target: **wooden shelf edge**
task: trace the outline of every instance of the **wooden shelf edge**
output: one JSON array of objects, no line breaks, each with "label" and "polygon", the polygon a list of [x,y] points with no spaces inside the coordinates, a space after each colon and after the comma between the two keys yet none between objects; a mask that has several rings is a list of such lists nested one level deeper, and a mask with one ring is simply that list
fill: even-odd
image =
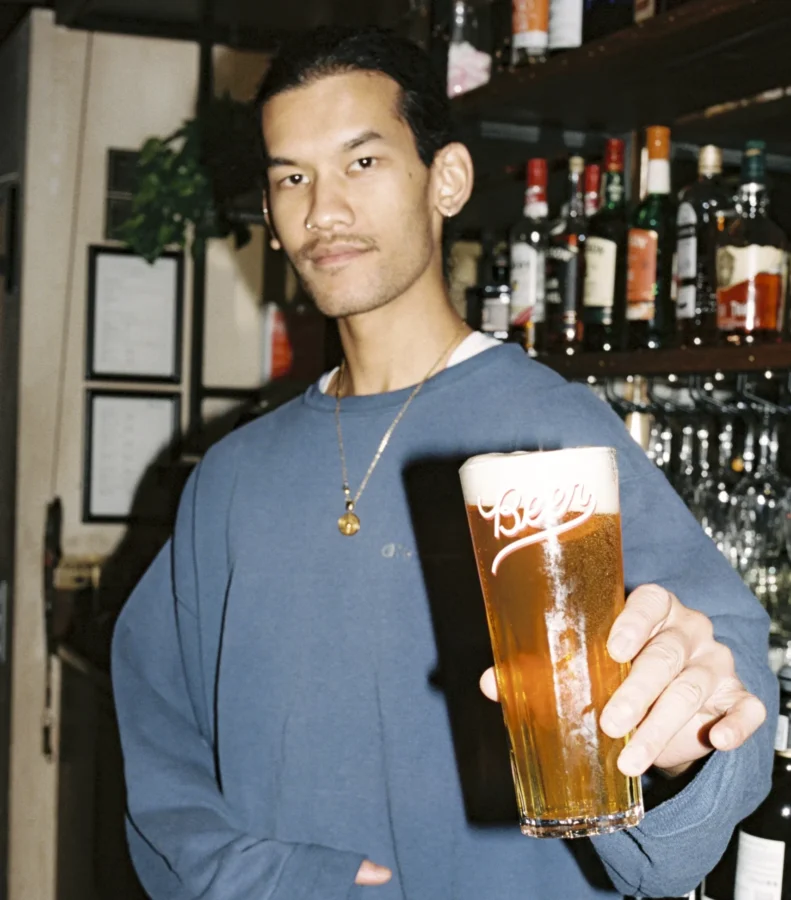
[{"label": "wooden shelf edge", "polygon": [[590,377],[613,377],[633,375],[669,375],[729,373],[771,370],[791,370],[791,343],[736,347],[688,348],[601,354],[583,353],[570,357],[540,356],[538,360],[568,378],[575,379]]}]

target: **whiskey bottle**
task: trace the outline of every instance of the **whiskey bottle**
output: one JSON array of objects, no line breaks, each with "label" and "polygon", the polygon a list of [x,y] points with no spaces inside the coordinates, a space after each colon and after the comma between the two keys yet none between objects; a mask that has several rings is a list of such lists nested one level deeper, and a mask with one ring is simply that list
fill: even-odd
[{"label": "whiskey bottle", "polygon": [[544,61],[547,55],[548,47],[549,13],[549,0],[512,0],[512,25],[511,58],[512,65],[517,66]]},{"label": "whiskey bottle", "polygon": [[550,0],[548,39],[549,51],[577,48],[581,46],[583,39],[583,6],[584,0]]},{"label": "whiskey bottle", "polygon": [[681,193],[677,217],[677,274],[679,282],[676,315],[679,341],[684,347],[716,344],[717,334],[716,260],[718,236],[725,230],[727,221],[733,215],[733,197],[722,180],[722,151],[718,148],[709,144],[700,150],[698,167],[699,179]]},{"label": "whiskey bottle", "polygon": [[560,217],[550,230],[546,260],[546,334],[548,352],[572,355],[582,347],[582,294],[584,286],[584,252],[585,230],[583,187],[584,159],[574,155],[569,161],[567,202]]},{"label": "whiskey bottle", "polygon": [[769,197],[766,188],[766,166],[765,145],[764,141],[748,141],[743,158],[742,182],[736,197],[736,215],[720,236],[716,257],[717,279],[717,326],[721,336],[727,342],[736,344],[778,340],[782,335],[784,324],[787,272],[788,244],[783,231],[768,216]]},{"label": "whiskey bottle", "polygon": [[626,282],[627,236],[624,177],[624,141],[611,138],[605,148],[603,200],[599,211],[589,219],[585,244],[585,274],[583,304],[584,342],[586,350],[601,352],[623,349],[624,309]]},{"label": "whiskey bottle", "polygon": [[647,194],[633,213],[628,239],[627,282],[626,297],[627,342],[630,349],[665,347],[671,343],[675,333],[675,313],[672,294],[673,264],[675,245],[675,216],[674,205],[670,195],[670,132],[668,128],[656,126],[647,129],[647,153],[648,157]]},{"label": "whiskey bottle", "polygon": [[527,162],[527,183],[523,216],[513,227],[510,234],[511,289],[510,338],[522,344],[529,353],[534,354],[544,349],[545,329],[545,275],[547,240],[547,218],[548,214],[547,193],[548,169],[546,159],[535,158]]}]

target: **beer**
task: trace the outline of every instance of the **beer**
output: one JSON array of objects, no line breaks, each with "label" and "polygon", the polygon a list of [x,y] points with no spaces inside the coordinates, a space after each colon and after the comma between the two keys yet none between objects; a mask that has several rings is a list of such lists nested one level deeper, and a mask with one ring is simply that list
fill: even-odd
[{"label": "beer", "polygon": [[627,674],[628,666],[615,662],[605,649],[609,632],[625,601],[615,452],[608,448],[584,448],[544,453],[493,454],[468,460],[461,472],[468,517],[480,575],[493,649],[499,693],[511,746],[512,765],[523,834],[540,837],[572,837],[606,833],[638,823],[643,815],[640,779],[621,774],[616,761],[627,740],[609,738],[598,725],[603,708]]}]

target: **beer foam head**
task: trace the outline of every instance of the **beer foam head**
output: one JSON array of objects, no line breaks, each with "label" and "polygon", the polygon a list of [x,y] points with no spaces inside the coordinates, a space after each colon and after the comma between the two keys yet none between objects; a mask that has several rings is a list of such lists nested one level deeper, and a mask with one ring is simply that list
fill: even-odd
[{"label": "beer foam head", "polygon": [[493,453],[472,457],[461,467],[460,474],[465,501],[468,506],[494,507],[500,503],[506,495],[519,496],[526,507],[533,499],[549,502],[559,491],[571,499],[569,511],[582,510],[585,496],[589,494],[595,499],[595,514],[617,514],[619,510],[618,480],[615,449],[603,447],[581,447],[552,451]]}]

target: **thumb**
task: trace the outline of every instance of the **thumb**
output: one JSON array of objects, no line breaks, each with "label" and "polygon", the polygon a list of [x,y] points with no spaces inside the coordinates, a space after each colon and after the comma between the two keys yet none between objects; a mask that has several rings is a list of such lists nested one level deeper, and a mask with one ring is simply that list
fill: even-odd
[{"label": "thumb", "polygon": [[391,879],[392,875],[391,870],[385,867],[376,864],[366,859],[361,865],[355,880],[355,884],[369,886],[377,886],[385,884]]},{"label": "thumb", "polygon": [[497,701],[499,698],[498,688],[493,667],[489,668],[483,674],[479,682],[480,688],[483,694],[492,701]]}]

